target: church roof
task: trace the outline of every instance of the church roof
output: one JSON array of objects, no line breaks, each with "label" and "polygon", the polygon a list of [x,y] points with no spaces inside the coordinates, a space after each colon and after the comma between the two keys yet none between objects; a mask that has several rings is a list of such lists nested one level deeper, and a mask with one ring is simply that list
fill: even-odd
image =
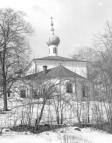
[{"label": "church roof", "polygon": [[[33,60],[51,60],[64,61],[79,61],[79,60],[71,58],[64,57],[58,56],[46,56],[48,57],[44,57],[35,59]],[[86,61],[81,61],[80,59],[80,62],[84,62]]]},{"label": "church roof", "polygon": [[42,80],[47,79],[62,78],[76,78],[76,77],[80,78],[85,79],[85,78],[81,76],[76,73],[69,70],[63,66],[61,65],[58,66],[54,68],[48,69],[46,73],[44,72],[46,71],[44,71],[37,73],[26,76],[26,79],[44,79]]}]

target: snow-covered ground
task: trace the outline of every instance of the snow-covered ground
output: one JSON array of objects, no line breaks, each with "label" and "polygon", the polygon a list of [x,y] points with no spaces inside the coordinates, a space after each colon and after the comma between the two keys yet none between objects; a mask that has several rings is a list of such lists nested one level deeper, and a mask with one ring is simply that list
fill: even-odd
[{"label": "snow-covered ground", "polygon": [[112,135],[101,131],[95,130],[88,128],[81,129],[81,131],[79,131],[75,130],[75,127],[67,127],[65,128],[59,129],[52,131],[45,132],[38,134],[32,134],[30,133],[26,134],[25,132],[21,133],[11,132],[5,133],[1,136],[0,137],[0,143],[32,143],[112,143]]},{"label": "snow-covered ground", "polygon": [[[40,103],[40,101],[26,98],[26,99],[19,98],[15,97],[17,98],[8,98],[8,108],[10,109],[12,109],[4,114],[0,114],[0,128],[1,126],[3,127],[12,126],[15,124],[20,124],[21,119],[27,120],[30,114],[32,124],[38,116],[39,115],[42,104],[37,104],[38,102]],[[64,113],[63,116],[64,120],[63,124],[73,124],[77,122],[78,122],[77,113],[77,112],[79,113],[78,118],[80,115],[80,120],[83,122],[87,122],[88,116],[89,116],[90,121],[93,123],[97,121],[98,120],[107,120],[107,116],[110,112],[110,110],[108,109],[109,104],[105,103],[105,106],[103,102],[96,102],[90,101],[89,106],[88,108],[88,104],[85,102],[79,102],[77,106],[77,102],[74,101],[72,104],[74,106],[64,105],[63,112]],[[49,123],[53,124],[56,123],[56,110],[54,104],[49,105],[47,104],[46,103],[44,110],[41,122],[44,123]],[[0,107],[2,110],[3,106],[3,100],[0,99]],[[36,104],[34,104],[35,102]]]},{"label": "snow-covered ground", "polygon": [[[96,130],[94,130],[90,128],[84,128],[79,131],[75,130],[75,127],[67,127],[65,128],[59,129],[54,131],[44,132],[40,134],[34,134],[28,133],[26,134],[25,132],[21,133],[13,132],[8,132],[0,136],[0,143],[39,143],[112,143],[112,135],[108,133]],[[11,125],[14,125],[14,122],[18,120],[16,119],[21,119],[21,116],[26,114],[28,110],[29,109],[25,107],[27,106],[22,106],[20,105],[25,105],[30,101],[19,99],[14,101],[12,100],[11,99],[9,103],[8,101],[9,107],[9,108],[13,110],[7,112],[4,114],[0,114],[0,128],[3,127],[7,127]],[[37,104],[35,104],[33,110],[33,114],[37,114]],[[96,104],[96,102],[94,103],[92,101],[91,106],[92,109],[93,105],[94,104]],[[3,107],[3,104],[0,100],[1,107]],[[101,103],[97,103],[98,104],[102,107],[102,106],[104,107]],[[73,118],[75,121],[76,116],[74,114]],[[67,112],[67,116],[69,115],[71,118],[71,115],[68,114],[68,110]],[[48,114],[48,112],[45,113]],[[70,111],[69,113],[71,113]],[[68,106],[67,107],[68,109]],[[103,114],[104,116],[104,113]],[[27,119],[27,116],[26,117]],[[45,120],[45,117],[44,118]]]}]

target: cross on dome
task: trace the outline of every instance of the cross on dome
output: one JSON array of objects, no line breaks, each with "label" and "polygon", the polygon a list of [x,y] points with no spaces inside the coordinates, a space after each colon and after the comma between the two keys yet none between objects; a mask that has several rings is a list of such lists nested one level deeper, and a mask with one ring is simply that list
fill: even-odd
[{"label": "cross on dome", "polygon": [[54,36],[54,26],[53,28],[54,24],[53,21],[53,17],[51,17],[51,31]]},{"label": "cross on dome", "polygon": [[51,30],[52,34],[49,38],[48,43],[47,41],[48,46],[53,45],[58,46],[60,42],[60,38],[54,34],[54,28],[53,17],[49,18],[51,19]]}]

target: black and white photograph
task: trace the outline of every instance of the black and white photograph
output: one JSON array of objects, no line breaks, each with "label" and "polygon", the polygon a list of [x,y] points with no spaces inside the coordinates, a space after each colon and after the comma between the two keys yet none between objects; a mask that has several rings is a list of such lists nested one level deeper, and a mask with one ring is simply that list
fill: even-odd
[{"label": "black and white photograph", "polygon": [[110,0],[0,0],[0,143],[112,143],[112,1]]}]

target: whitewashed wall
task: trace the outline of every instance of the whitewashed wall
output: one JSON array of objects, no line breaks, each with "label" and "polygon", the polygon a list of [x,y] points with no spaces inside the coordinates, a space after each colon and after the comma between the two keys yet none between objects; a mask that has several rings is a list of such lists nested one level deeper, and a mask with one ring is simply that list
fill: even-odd
[{"label": "whitewashed wall", "polygon": [[62,61],[56,60],[58,61],[54,60],[50,61],[52,60],[35,60],[37,61],[32,61],[32,63],[29,67],[26,73],[26,75],[33,74],[33,73],[43,71],[43,66],[46,65],[48,69],[55,67],[61,64],[62,65],[72,71],[75,72],[80,75],[84,77],[87,77],[87,66],[86,62],[82,62],[70,61]]}]

